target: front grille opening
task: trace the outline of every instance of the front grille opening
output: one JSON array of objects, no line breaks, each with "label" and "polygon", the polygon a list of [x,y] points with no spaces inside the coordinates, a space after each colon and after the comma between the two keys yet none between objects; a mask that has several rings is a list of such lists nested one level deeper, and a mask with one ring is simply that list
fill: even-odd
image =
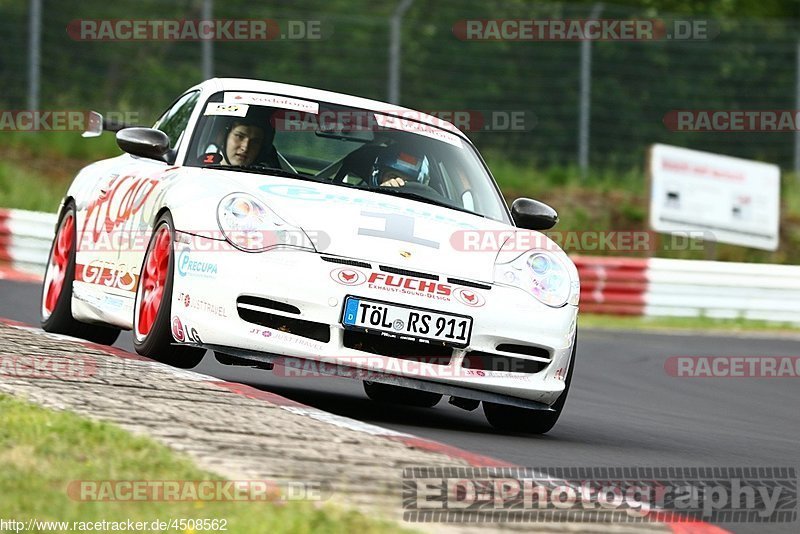
[{"label": "front grille opening", "polygon": [[242,295],[237,300],[237,305],[242,304],[247,304],[280,311],[299,315],[301,313],[300,309],[295,306],[285,303],[260,297],[249,295]]},{"label": "front grille opening", "polygon": [[446,280],[452,284],[470,287],[487,290],[491,290],[493,286],[485,284],[457,278],[450,277]]},{"label": "front grille opening", "polygon": [[315,322],[246,309],[238,308],[239,317],[243,320],[255,324],[326,343],[330,341],[330,328],[328,324]]},{"label": "front grille opening", "polygon": [[366,262],[335,257],[327,256],[320,256],[324,261],[332,263],[347,265],[369,269],[371,269],[371,264]]},{"label": "front grille opening", "polygon": [[515,344],[500,344],[496,346],[496,350],[501,351],[543,358],[550,360],[552,358],[550,352],[546,349],[539,347]]},{"label": "front grille opening", "polygon": [[478,351],[473,351],[466,354],[462,363],[462,368],[492,371],[511,372],[529,374],[535,374],[545,369],[549,364],[549,362],[542,362],[509,356]]},{"label": "front grille opening", "polygon": [[440,276],[436,275],[422,272],[398,268],[380,265],[380,270],[386,272],[406,276],[410,276],[418,278],[434,280],[438,281]]},{"label": "front grille opening", "polygon": [[345,330],[343,338],[344,347],[374,354],[412,361],[416,361],[439,365],[449,365],[452,355],[452,349],[444,346],[424,343],[414,341],[393,339],[382,335],[350,330]]}]

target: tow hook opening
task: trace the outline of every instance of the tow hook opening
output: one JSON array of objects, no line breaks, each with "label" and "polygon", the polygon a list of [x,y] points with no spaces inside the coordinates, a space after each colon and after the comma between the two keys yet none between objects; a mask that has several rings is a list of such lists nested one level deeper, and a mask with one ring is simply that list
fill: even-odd
[{"label": "tow hook opening", "polygon": [[473,411],[477,409],[480,405],[480,401],[473,399],[469,399],[461,397],[451,396],[449,399],[449,404],[468,411]]}]

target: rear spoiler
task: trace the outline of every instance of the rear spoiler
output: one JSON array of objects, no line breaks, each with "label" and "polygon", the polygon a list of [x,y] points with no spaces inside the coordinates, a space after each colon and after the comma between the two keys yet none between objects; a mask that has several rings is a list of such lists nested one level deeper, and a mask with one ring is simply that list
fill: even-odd
[{"label": "rear spoiler", "polygon": [[103,131],[116,132],[126,128],[138,126],[139,125],[128,124],[111,119],[105,118],[99,113],[95,111],[89,111],[87,114],[86,126],[85,130],[82,134],[82,137],[86,138],[99,136]]}]

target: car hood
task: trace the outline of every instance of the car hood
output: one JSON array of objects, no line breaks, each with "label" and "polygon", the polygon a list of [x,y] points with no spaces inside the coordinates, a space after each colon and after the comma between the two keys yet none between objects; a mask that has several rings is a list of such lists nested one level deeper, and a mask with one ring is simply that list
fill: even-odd
[{"label": "car hood", "polygon": [[516,228],[503,223],[475,215],[391,195],[350,188],[288,178],[260,177],[256,186],[254,176],[250,175],[246,179],[236,178],[249,192],[260,199],[289,224],[302,228],[314,242],[321,253],[368,261],[374,264],[386,265],[411,270],[431,272],[477,281],[492,282],[497,249],[491,246],[483,250],[463,250],[464,232],[514,232]]}]

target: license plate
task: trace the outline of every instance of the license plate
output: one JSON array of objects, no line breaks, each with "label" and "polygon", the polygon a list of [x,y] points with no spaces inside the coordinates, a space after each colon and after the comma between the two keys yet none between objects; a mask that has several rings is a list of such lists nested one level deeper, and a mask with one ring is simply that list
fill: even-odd
[{"label": "license plate", "polygon": [[466,347],[469,343],[473,318],[466,316],[437,312],[424,309],[347,296],[341,324],[356,329],[366,331],[376,331],[387,336],[416,341],[433,342],[459,347]]}]

